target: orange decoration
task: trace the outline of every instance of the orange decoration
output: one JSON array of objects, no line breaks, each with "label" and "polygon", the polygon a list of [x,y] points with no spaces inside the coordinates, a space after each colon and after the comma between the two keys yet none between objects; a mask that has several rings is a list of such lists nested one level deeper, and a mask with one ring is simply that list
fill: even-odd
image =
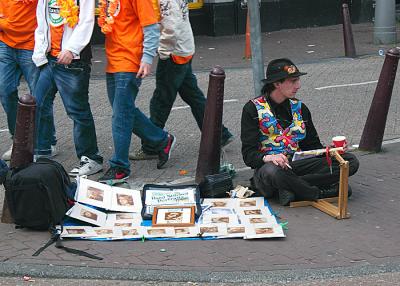
[{"label": "orange decoration", "polygon": [[57,0],[57,3],[60,8],[60,16],[64,19],[64,23],[68,25],[69,27],[74,28],[77,24],[79,20],[79,7],[76,5],[75,0]]},{"label": "orange decoration", "polygon": [[116,0],[100,0],[99,3],[99,11],[98,24],[101,28],[101,31],[105,34],[110,33],[112,30],[112,26],[114,23],[114,15],[115,15],[118,8],[118,1]]},{"label": "orange decoration", "polygon": [[187,170],[179,170],[179,175],[185,175],[189,172]]}]

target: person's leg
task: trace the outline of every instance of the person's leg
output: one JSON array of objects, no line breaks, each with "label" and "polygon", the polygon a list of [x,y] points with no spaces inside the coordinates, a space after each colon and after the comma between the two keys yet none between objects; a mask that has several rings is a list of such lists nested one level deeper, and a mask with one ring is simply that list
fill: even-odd
[{"label": "person's leg", "polygon": [[17,65],[16,58],[16,54],[15,49],[8,46],[4,43],[0,41],[0,97],[1,103],[6,114],[8,128],[12,137],[14,135],[16,118],[17,107],[18,101],[18,94],[17,90],[19,83],[19,79],[21,75],[21,72]]},{"label": "person's leg", "polygon": [[36,119],[35,126],[36,130],[35,135],[35,155],[47,156],[51,154],[51,146],[53,142],[52,134],[54,130],[53,122],[53,117],[52,108],[50,111],[49,109],[52,105],[46,103],[54,100],[57,89],[54,80],[51,65],[47,64],[41,68],[39,75],[33,94],[36,100]]},{"label": "person's leg", "polygon": [[[150,101],[150,119],[154,124],[160,128],[164,128],[176,98],[178,90],[182,83],[185,75],[185,65],[175,65],[171,59],[164,59],[166,60],[159,59],[157,64],[156,77],[156,87],[153,93],[153,95]],[[144,139],[142,142],[142,150],[147,154],[157,154],[157,146],[153,146],[151,142]]]},{"label": "person's leg", "polygon": [[[34,64],[32,60],[32,56],[33,52],[29,50],[17,50],[17,60],[18,64],[27,83],[31,94],[33,94],[35,89],[36,84],[38,80],[40,71],[38,67]],[[52,145],[56,145],[56,141],[54,121],[53,108],[53,98],[47,96],[46,99],[43,103],[42,112],[46,112],[50,113],[45,116],[49,118],[51,126],[53,130]]]},{"label": "person's leg", "polygon": [[[192,70],[192,60],[186,64],[182,65],[185,69],[185,73],[183,81],[178,91],[181,97],[190,107],[193,115],[200,130],[202,130],[202,127],[205,109],[206,103],[206,99],[204,94],[198,86],[197,79]],[[234,137],[233,136],[230,131],[222,124],[222,128],[221,145],[223,146],[229,143],[229,139]]]},{"label": "person's leg", "polygon": [[[91,69],[90,64],[80,61],[74,62],[69,65],[57,65],[54,58],[49,58],[54,67],[52,68],[56,85],[60,93],[67,115],[73,120],[74,124],[73,134],[76,152],[77,156],[82,160],[83,155],[84,156],[102,165],[103,158],[99,154],[97,143],[97,139],[93,117],[89,103],[88,93],[90,73]],[[101,170],[100,168],[97,172]]]},{"label": "person's leg", "polygon": [[114,147],[114,153],[109,161],[110,167],[122,169],[128,176],[130,173],[130,164],[128,158],[129,149],[131,140],[131,136],[133,129],[135,101],[139,89],[136,83],[135,73],[128,73],[123,72],[119,73],[107,73],[107,94],[113,111],[112,120],[112,132]]},{"label": "person's leg", "polygon": [[[321,187],[325,187],[333,185],[338,183],[340,178],[340,167],[338,161],[334,158],[332,158],[332,175],[330,169],[325,156],[316,157],[292,162],[291,161],[291,165],[293,169],[293,172],[299,176],[311,185]],[[343,159],[349,161],[349,176],[351,176],[357,172],[359,165],[359,161],[352,153],[346,153],[342,155]]]},{"label": "person's leg", "polygon": [[295,174],[294,170],[288,169],[284,169],[269,162],[264,164],[263,166],[255,171],[254,180],[256,186],[259,192],[265,194],[268,198],[272,195],[274,190],[285,190],[293,192],[296,200],[314,200],[319,198],[319,189],[316,187],[311,185],[300,177]]}]

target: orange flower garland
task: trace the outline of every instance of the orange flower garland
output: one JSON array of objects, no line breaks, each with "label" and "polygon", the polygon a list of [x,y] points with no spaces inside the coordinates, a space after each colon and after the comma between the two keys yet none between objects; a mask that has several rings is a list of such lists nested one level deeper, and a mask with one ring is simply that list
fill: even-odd
[{"label": "orange flower garland", "polygon": [[19,0],[19,2],[21,2],[25,4],[29,4],[33,3],[34,0]]},{"label": "orange flower garland", "polygon": [[60,8],[60,16],[65,19],[64,20],[64,24],[65,22],[69,27],[74,28],[77,24],[79,20],[79,7],[75,4],[75,0],[57,0],[57,3]]},{"label": "orange flower garland", "polygon": [[99,11],[98,24],[101,28],[101,31],[105,34],[110,33],[112,30],[112,26],[114,22],[114,15],[115,15],[118,8],[118,1],[116,0],[100,0],[99,3]]}]

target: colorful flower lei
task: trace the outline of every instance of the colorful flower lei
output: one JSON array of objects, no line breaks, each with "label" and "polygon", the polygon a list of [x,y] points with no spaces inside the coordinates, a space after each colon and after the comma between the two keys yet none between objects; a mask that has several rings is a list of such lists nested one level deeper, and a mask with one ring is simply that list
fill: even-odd
[{"label": "colorful flower lei", "polygon": [[101,31],[105,34],[110,33],[112,30],[112,26],[114,23],[114,15],[115,15],[118,8],[118,1],[116,0],[100,0],[99,3],[99,11],[98,24],[101,28]]},{"label": "colorful flower lei", "polygon": [[68,25],[69,27],[74,28],[77,24],[79,20],[79,7],[76,5],[75,0],[57,0],[57,3],[60,8],[60,16],[64,19],[64,23]]}]

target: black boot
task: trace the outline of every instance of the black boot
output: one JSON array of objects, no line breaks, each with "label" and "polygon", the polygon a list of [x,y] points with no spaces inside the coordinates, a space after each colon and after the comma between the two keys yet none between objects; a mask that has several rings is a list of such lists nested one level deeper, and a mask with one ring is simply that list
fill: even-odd
[{"label": "black boot", "polygon": [[295,194],[293,192],[286,190],[279,190],[279,201],[282,206],[287,206],[291,203],[289,202],[295,201]]},{"label": "black boot", "polygon": [[[339,194],[339,185],[338,183],[333,185],[325,187],[320,187],[320,191],[319,198],[321,199],[326,198],[337,197]],[[349,198],[352,194],[352,190],[349,184],[348,187],[348,196]]]}]

